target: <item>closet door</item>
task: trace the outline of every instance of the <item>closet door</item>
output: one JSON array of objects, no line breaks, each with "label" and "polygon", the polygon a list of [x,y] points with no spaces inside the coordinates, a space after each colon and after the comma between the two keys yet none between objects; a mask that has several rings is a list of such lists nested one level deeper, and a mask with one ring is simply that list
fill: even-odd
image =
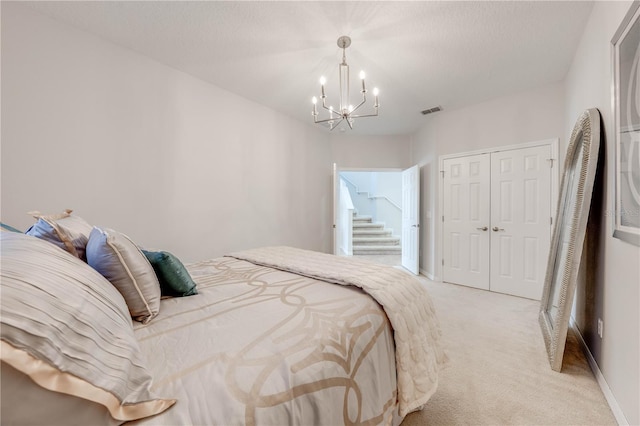
[{"label": "closet door", "polygon": [[491,264],[490,290],[538,300],[542,294],[551,234],[551,208],[550,195],[551,187],[550,146],[540,146],[528,148],[492,153],[491,158]]},{"label": "closet door", "polygon": [[443,204],[443,281],[460,284],[483,289],[489,289],[490,220],[490,153],[443,160],[444,172],[443,181],[444,187]]}]

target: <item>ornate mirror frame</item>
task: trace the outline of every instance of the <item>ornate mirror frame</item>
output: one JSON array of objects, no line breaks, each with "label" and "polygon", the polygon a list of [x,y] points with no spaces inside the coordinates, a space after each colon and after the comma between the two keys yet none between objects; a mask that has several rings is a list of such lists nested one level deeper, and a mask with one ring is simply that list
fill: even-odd
[{"label": "ornate mirror frame", "polygon": [[600,114],[596,108],[584,111],[578,119],[572,132],[567,150],[559,194],[556,219],[549,255],[539,315],[539,320],[551,367],[555,371],[561,370],[566,339],[583,248],[597,166],[600,143]]}]

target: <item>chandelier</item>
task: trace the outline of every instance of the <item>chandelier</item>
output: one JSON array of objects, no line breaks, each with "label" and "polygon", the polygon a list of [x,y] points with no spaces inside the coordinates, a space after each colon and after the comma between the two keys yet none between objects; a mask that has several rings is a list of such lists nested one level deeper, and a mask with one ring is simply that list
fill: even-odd
[{"label": "chandelier", "polygon": [[354,118],[377,116],[379,107],[378,96],[379,92],[377,88],[373,89],[374,100],[373,109],[373,113],[359,115],[355,114],[366,102],[366,96],[367,90],[365,84],[365,75],[364,70],[360,72],[362,101],[354,107],[349,101],[349,93],[350,89],[349,78],[349,66],[346,61],[345,49],[351,45],[351,38],[347,36],[341,36],[337,41],[337,46],[343,49],[342,61],[339,65],[339,105],[337,111],[331,106],[327,106],[325,91],[326,80],[324,76],[320,78],[322,108],[328,111],[328,118],[319,120],[317,106],[318,100],[315,96],[312,98],[313,108],[312,114],[314,118],[314,123],[327,123],[332,130],[339,125],[342,121],[346,121],[351,130],[353,128]]}]

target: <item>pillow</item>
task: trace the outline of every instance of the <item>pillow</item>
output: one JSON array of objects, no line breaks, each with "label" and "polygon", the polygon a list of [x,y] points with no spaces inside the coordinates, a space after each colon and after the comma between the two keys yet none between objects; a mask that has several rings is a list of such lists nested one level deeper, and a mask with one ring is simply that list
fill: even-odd
[{"label": "pillow", "polygon": [[67,251],[78,258],[85,260],[85,249],[92,227],[84,220],[77,216],[71,216],[72,210],[67,209],[63,213],[52,215],[43,215],[38,212],[28,212],[39,220],[25,232],[28,234],[40,238],[50,242]]},{"label": "pillow", "polygon": [[0,231],[5,232],[14,232],[21,233],[23,232],[7,224],[0,222]]},{"label": "pillow", "polygon": [[0,392],[2,416],[2,423],[9,425],[44,425],[51,426],[90,425],[115,426],[122,424],[122,421],[116,420],[112,417],[106,407],[95,402],[59,392],[50,391],[36,384],[31,378],[15,369],[5,362],[0,362]]},{"label": "pillow", "polygon": [[[121,422],[134,420],[160,413],[174,404],[175,400],[159,399],[150,392],[152,378],[147,371],[135,336],[127,307],[120,293],[106,280],[87,264],[49,243],[27,235],[7,232],[0,234],[2,297],[0,301],[0,360],[48,391],[70,395],[84,400],[91,406],[98,404],[107,409],[111,417]],[[29,405],[29,400],[18,403],[14,401],[2,406],[2,419],[19,417],[20,411],[29,410],[38,411]],[[75,412],[69,411],[67,424],[75,424]],[[46,417],[36,423],[49,424]],[[93,410],[99,415],[101,410]]]},{"label": "pillow", "polygon": [[159,282],[151,265],[145,256],[136,245],[125,235],[113,230],[94,227],[90,234],[86,249],[87,263],[111,282],[123,296],[131,315],[134,319],[143,323],[148,323],[159,312],[161,292]]},{"label": "pillow", "polygon": [[170,253],[165,251],[160,251],[156,252],[143,250],[142,251],[151,264],[155,272],[159,282],[162,296],[184,297],[197,294],[196,284],[193,280],[184,266],[177,257]]}]

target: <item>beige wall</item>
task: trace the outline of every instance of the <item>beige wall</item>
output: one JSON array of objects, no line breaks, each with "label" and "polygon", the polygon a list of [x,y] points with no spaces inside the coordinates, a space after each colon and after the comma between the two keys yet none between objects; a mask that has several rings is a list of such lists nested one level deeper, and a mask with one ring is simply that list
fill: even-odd
[{"label": "beige wall", "polygon": [[411,145],[411,140],[410,136],[376,136],[354,135],[346,133],[331,133],[330,139],[332,152],[332,160],[337,164],[339,168],[362,168],[366,169],[387,168],[393,168],[404,169],[412,166],[410,153]]},{"label": "beige wall", "polygon": [[323,251],[331,251],[331,149],[328,132],[311,124],[301,123],[135,53],[35,13],[18,4],[2,2],[2,113],[1,220],[25,230],[33,221],[24,213],[31,210],[54,212],[69,207],[92,224],[111,227],[129,235],[141,245],[169,250],[188,262],[208,258],[239,249],[265,245],[283,244]]},{"label": "beige wall", "polygon": [[2,127],[0,215],[3,221],[25,230],[33,221],[26,211],[56,212],[69,207],[91,223],[121,230],[143,246],[169,250],[188,262],[213,257],[235,250],[266,245],[283,244],[328,252],[332,250],[332,163],[351,168],[402,168],[410,166],[409,137],[368,137],[334,133],[311,123],[303,123],[87,33],[55,21],[14,2],[2,2]]},{"label": "beige wall", "polygon": [[[640,248],[612,237],[612,219],[615,151],[611,102],[611,40],[629,7],[631,2],[596,2],[566,79],[565,134],[569,134],[581,112],[594,107],[600,110],[605,133],[600,155],[604,157],[604,167],[600,170],[603,178],[594,196],[586,244],[589,249],[586,260],[587,268],[577,288],[574,315],[579,328],[627,422],[640,425]],[[597,335],[597,318],[604,320],[604,330],[602,340]]]},{"label": "beige wall", "polygon": [[441,222],[437,220],[438,214],[438,200],[439,156],[490,148],[558,138],[562,141],[565,139],[564,100],[564,87],[560,82],[532,90],[507,96],[456,110],[439,112],[425,118],[425,124],[411,139],[412,162],[421,166],[422,185],[421,236],[421,269],[430,276],[440,277],[440,267],[436,244]]},{"label": "beige wall", "polygon": [[[596,2],[570,69],[564,82],[453,111],[445,111],[426,118],[426,123],[412,138],[412,162],[421,164],[423,180],[422,223],[429,223],[422,230],[421,268],[430,274],[439,275],[435,244],[439,223],[435,218],[438,207],[438,156],[447,154],[544,139],[560,138],[560,165],[564,159],[569,136],[577,118],[584,109],[597,107],[602,115],[606,138],[603,142],[604,166],[600,171],[601,179],[595,190],[586,245],[588,249],[576,296],[574,315],[581,332],[600,369],[613,397],[613,407],[618,417],[630,424],[640,424],[640,248],[612,237],[612,202],[614,155],[614,141],[611,105],[611,40],[631,2]],[[603,340],[597,336],[597,318],[604,320]]]}]

